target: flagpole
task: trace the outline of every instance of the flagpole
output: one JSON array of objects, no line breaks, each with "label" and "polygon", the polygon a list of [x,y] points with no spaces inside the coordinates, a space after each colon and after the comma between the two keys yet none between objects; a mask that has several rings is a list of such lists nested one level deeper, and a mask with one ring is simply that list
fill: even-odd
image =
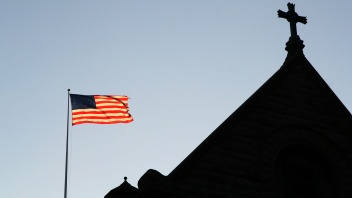
[{"label": "flagpole", "polygon": [[70,95],[70,89],[66,90],[68,91],[68,101],[67,118],[67,128],[66,145],[66,154],[65,171],[65,181],[64,194],[64,198],[67,198],[67,180],[68,164],[68,146],[69,130],[69,103],[70,99],[69,101]]}]

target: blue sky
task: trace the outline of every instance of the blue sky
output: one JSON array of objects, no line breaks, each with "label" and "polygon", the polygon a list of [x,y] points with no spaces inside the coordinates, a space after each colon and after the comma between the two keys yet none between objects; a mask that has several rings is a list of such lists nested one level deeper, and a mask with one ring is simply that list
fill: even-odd
[{"label": "blue sky", "polygon": [[[76,94],[121,94],[130,96],[130,112],[136,121],[130,124],[108,125],[95,125],[89,124],[70,127],[69,198],[91,198],[102,197],[112,189],[121,184],[125,175],[133,186],[137,186],[138,179],[150,168],[167,175],[195,148],[272,75],[280,68],[286,56],[285,45],[290,35],[289,24],[286,20],[277,18],[277,9],[287,11],[286,1],[265,1],[163,0],[133,1],[112,0],[100,1],[83,0],[38,1],[2,0],[0,4],[0,90],[2,94],[0,115],[2,127],[0,134],[0,186],[2,197],[55,198],[63,197],[64,189],[65,152],[67,107],[67,89]],[[297,24],[298,33],[306,46],[304,52],[307,58],[349,110],[352,109],[351,79],[352,67],[351,51],[352,19],[350,15],[351,2],[345,1],[310,1],[296,0],[296,12],[308,18],[308,25]]]}]

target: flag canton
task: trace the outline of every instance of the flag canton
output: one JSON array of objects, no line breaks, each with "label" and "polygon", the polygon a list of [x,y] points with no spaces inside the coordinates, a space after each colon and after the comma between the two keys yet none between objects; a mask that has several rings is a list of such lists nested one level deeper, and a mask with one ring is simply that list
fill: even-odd
[{"label": "flag canton", "polygon": [[70,94],[71,100],[71,104],[72,110],[79,109],[96,109],[96,103],[94,97],[95,96],[84,95]]}]

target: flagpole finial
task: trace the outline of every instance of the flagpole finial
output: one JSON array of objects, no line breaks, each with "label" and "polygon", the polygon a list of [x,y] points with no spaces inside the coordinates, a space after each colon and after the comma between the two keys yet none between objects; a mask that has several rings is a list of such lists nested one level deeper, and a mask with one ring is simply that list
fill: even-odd
[{"label": "flagpole finial", "polygon": [[69,92],[70,92],[70,89],[66,90]]}]

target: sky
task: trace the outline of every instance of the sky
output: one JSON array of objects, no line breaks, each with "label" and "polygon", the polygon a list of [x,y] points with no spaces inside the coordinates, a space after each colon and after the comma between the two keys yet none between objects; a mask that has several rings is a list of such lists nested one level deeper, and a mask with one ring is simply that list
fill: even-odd
[{"label": "sky", "polygon": [[[134,122],[127,124],[103,125],[85,124],[69,127],[68,198],[101,198],[124,181],[122,177],[127,176],[130,184],[137,187],[138,179],[149,169],[155,169],[164,175],[168,174],[232,113],[281,67],[286,57],[285,45],[290,35],[289,22],[277,17],[277,9],[287,11],[287,1],[273,0],[264,1],[242,0],[107,0],[103,1],[83,0],[1,0],[0,5],[0,91],[2,95],[0,117],[2,127],[0,133],[0,187],[1,197],[12,198],[18,197],[35,198],[60,198],[64,196],[65,156],[68,104],[67,89],[71,89],[71,93],[89,95],[97,94],[126,95],[130,97],[129,106]],[[311,1],[295,0],[298,15],[307,16],[308,24],[297,24],[298,33],[305,44],[304,54],[351,113],[352,107],[351,79],[352,67],[351,51],[352,19],[350,12],[352,1]]]}]

